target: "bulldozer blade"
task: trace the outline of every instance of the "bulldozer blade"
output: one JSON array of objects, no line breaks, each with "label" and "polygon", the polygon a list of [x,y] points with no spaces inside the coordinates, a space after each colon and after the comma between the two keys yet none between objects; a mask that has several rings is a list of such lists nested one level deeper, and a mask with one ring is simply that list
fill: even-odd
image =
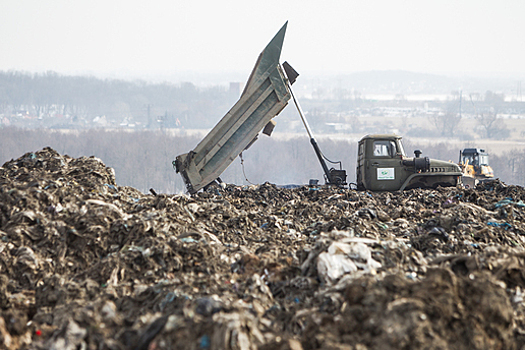
[{"label": "bulldozer blade", "polygon": [[467,176],[463,175],[462,178],[462,183],[465,187],[470,188],[475,188],[477,184],[479,181],[475,178],[471,176]]},{"label": "bulldozer blade", "polygon": [[180,172],[188,190],[192,194],[214,181],[257,136],[260,131],[286,106],[291,96],[286,83],[286,78],[279,63],[280,56],[287,25],[287,21],[279,31],[260,54],[243,91],[240,98],[230,110],[192,151],[178,156],[174,162],[177,172]]}]

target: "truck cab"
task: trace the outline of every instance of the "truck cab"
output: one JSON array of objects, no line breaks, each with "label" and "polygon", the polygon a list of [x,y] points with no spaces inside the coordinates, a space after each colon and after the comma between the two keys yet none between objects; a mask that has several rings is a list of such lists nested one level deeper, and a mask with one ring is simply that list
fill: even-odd
[{"label": "truck cab", "polygon": [[426,157],[420,157],[422,151],[416,150],[413,157],[407,157],[402,142],[402,137],[397,135],[366,135],[358,143],[357,176],[357,188],[361,190],[382,191],[400,191],[413,188],[434,188],[438,186],[456,186],[461,180],[461,171],[458,165],[451,162],[430,159]]}]

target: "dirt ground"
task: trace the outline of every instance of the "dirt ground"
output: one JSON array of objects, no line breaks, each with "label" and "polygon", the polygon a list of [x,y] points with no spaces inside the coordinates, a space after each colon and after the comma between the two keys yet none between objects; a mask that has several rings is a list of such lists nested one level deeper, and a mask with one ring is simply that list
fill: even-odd
[{"label": "dirt ground", "polygon": [[211,188],[192,197],[186,195],[146,194],[116,184],[113,170],[94,157],[72,158],[47,148],[5,163],[0,173],[0,349],[279,349],[286,350],[317,349],[525,349],[525,189],[506,185],[496,180],[471,189],[441,188],[433,190],[412,190],[401,193],[374,193],[322,187],[279,188],[271,184],[247,187],[229,186]]}]

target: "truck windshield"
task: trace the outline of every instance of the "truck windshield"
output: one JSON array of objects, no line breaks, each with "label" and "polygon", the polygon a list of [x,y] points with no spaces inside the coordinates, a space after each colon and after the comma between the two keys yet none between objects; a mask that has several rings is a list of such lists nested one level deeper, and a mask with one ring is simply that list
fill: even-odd
[{"label": "truck windshield", "polygon": [[379,157],[394,157],[397,151],[396,148],[395,142],[388,140],[377,140],[379,141],[374,141],[373,146],[373,155]]}]

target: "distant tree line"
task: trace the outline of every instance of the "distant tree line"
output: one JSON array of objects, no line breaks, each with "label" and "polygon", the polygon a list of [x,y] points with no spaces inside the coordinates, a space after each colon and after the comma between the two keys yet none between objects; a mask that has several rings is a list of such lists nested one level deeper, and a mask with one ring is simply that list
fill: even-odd
[{"label": "distant tree line", "polygon": [[502,113],[508,113],[516,103],[507,106],[505,100],[505,95],[487,91],[483,98],[478,94],[468,96],[464,99],[460,92],[452,92],[453,99],[447,103],[443,111],[435,113],[431,116],[431,120],[442,137],[458,135],[460,131],[458,127],[462,118],[462,113],[473,115],[477,123],[476,131],[481,138],[496,139],[507,139],[510,135],[510,131],[503,120],[500,117]]},{"label": "distant tree line", "polygon": [[[28,152],[37,151],[48,145],[62,154],[74,157],[93,156],[100,158],[106,165],[115,168],[117,183],[122,186],[132,186],[145,193],[151,188],[163,193],[183,193],[185,189],[182,179],[173,169],[172,162],[177,155],[190,151],[197,145],[202,137],[174,135],[162,130],[133,132],[96,129],[68,132],[45,130],[32,130],[9,127],[0,129],[0,164],[19,157]],[[268,182],[279,184],[307,184],[310,179],[318,179],[323,183],[323,173],[307,137],[297,137],[284,140],[261,136],[259,140],[243,153],[243,165],[238,157],[221,176],[224,181],[240,185],[257,184]],[[491,155],[491,164],[494,169],[496,177],[509,184],[525,185],[525,150],[512,150],[506,155]],[[356,141],[344,140],[331,140],[327,138],[319,138],[318,142],[324,154],[329,158],[342,161],[343,168],[347,170],[348,182],[355,182],[355,173],[357,149]],[[421,149],[424,156],[444,160],[458,161],[459,150],[445,143],[424,146],[405,140],[405,147],[410,156],[414,149]]]},{"label": "distant tree line", "polygon": [[217,115],[223,115],[238,97],[224,87],[218,86],[206,88],[197,88],[193,83],[171,84],[151,84],[141,81],[103,80],[92,77],[64,76],[51,72],[31,74],[13,71],[4,72],[0,70],[0,115],[13,119],[14,125],[18,118],[38,118],[41,122],[32,126],[51,126],[45,121],[52,118],[55,124],[59,122],[55,118],[68,116],[67,123],[71,126],[88,123],[98,116],[103,116],[115,123],[132,120],[145,126],[158,125],[162,127],[178,127],[193,128],[212,127],[216,121]]},{"label": "distant tree line", "polygon": [[[92,127],[115,128],[121,127],[152,130],[169,128],[208,129],[224,116],[239,97],[239,89],[217,86],[200,88],[189,82],[178,84],[152,84],[141,81],[128,81],[76,76],[65,76],[52,72],[41,73],[5,72],[0,71],[0,124],[30,128],[86,129]],[[377,101],[365,98],[360,91],[346,87],[326,88],[321,86],[313,87],[309,98],[301,98],[301,104],[313,129],[318,133],[340,132],[363,133],[392,132],[387,120],[379,125],[367,125],[365,121],[367,115],[378,116],[387,115],[389,109],[396,108],[404,112],[406,117],[429,118],[428,128],[409,129],[405,124],[402,131],[405,136],[456,137],[466,140],[476,138],[504,139],[509,137],[510,131],[501,117],[506,114],[525,114],[525,103],[520,101],[506,102],[504,94],[492,92],[464,94],[460,91],[451,91],[448,101],[408,101],[402,93],[397,93],[395,100]],[[295,132],[302,127],[293,108],[286,108],[281,114],[279,122],[281,131]],[[477,125],[473,130],[463,130],[458,127],[466,115],[476,119]],[[308,94],[301,85],[298,90]],[[377,73],[376,80],[385,73]],[[378,81],[376,89],[382,89]]]}]

